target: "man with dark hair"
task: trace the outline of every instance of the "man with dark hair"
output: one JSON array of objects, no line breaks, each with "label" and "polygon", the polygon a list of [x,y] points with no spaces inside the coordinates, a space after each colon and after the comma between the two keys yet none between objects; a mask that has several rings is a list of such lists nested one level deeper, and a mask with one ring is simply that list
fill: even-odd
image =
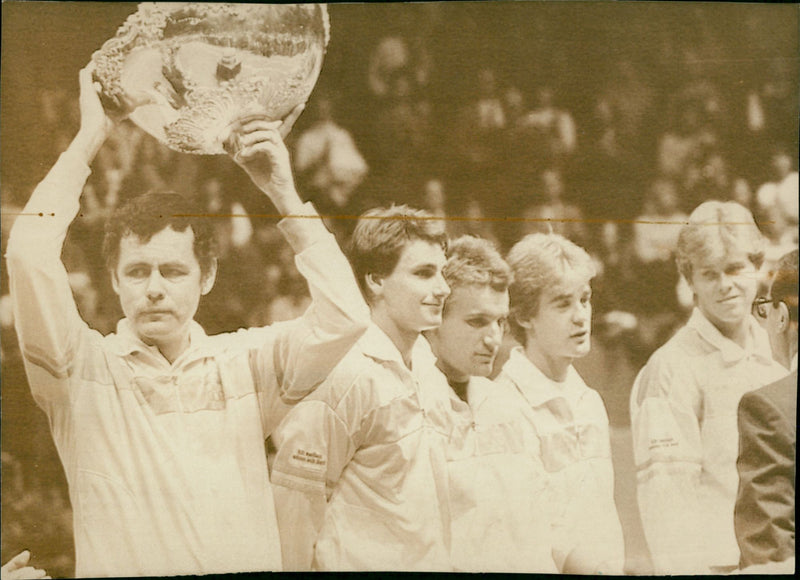
[{"label": "man with dark hair", "polygon": [[301,319],[270,327],[208,337],[193,319],[200,299],[214,284],[217,266],[210,229],[193,208],[175,194],[146,195],[119,209],[109,221],[106,240],[107,264],[124,313],[115,333],[104,337],[80,319],[60,256],[68,227],[79,211],[79,199],[93,159],[114,125],[101,105],[88,67],[81,71],[80,131],[33,194],[10,234],[7,255],[16,326],[33,396],[47,414],[68,481],[74,519],[77,576],[119,576],[199,574],[281,569],[281,553],[263,442],[291,404],[303,398],[321,382],[366,329],[369,314],[345,258],[311,206],[302,203],[296,191],[283,138],[302,109],[296,108],[283,124],[253,118],[233,128],[238,146],[229,153],[282,214],[299,218],[282,220],[280,227],[297,254],[296,265],[309,282],[313,303]]},{"label": "man with dark hair", "polygon": [[371,310],[372,326],[319,388],[291,410],[273,436],[278,451],[272,470],[285,564],[292,569],[347,570],[450,570],[448,494],[447,478],[447,445],[452,433],[468,419],[455,409],[466,410],[437,369],[429,344],[419,333],[439,326],[448,287],[442,275],[447,244],[442,221],[431,220],[430,214],[403,206],[369,211],[356,224],[349,253],[353,267]]},{"label": "man with dark hair", "polygon": [[216,258],[216,243],[215,234],[210,222],[197,205],[179,194],[170,192],[158,193],[153,192],[140,195],[116,209],[105,225],[105,234],[103,244],[103,253],[108,271],[112,272],[116,269],[119,257],[121,239],[132,234],[143,243],[149,242],[153,235],[168,227],[178,232],[183,232],[189,226],[194,234],[194,251],[197,258],[203,275],[209,274],[215,266]]},{"label": "man with dark hair", "polygon": [[798,249],[781,257],[772,276],[768,297],[758,298],[754,303],[754,312],[767,330],[775,359],[791,371],[786,377],[742,396],[738,411],[739,439],[739,454],[737,463],[739,484],[734,514],[735,531],[740,551],[740,567],[787,562],[791,559],[790,566],[771,571],[792,573],[795,552],[795,469],[798,335]]}]

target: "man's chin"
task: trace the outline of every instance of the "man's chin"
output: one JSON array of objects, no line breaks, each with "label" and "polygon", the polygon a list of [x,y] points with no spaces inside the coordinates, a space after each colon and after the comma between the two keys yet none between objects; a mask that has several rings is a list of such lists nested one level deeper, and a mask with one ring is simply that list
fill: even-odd
[{"label": "man's chin", "polygon": [[494,361],[489,362],[482,362],[474,365],[472,369],[471,376],[488,377],[491,373],[493,369]]},{"label": "man's chin", "polygon": [[168,340],[175,335],[175,329],[172,325],[168,325],[158,322],[149,322],[138,326],[135,330],[138,337],[144,342],[149,345],[159,344]]},{"label": "man's chin", "polygon": [[590,353],[591,349],[591,343],[587,341],[587,345],[581,345],[576,351],[575,358],[581,358],[586,356]]},{"label": "man's chin", "polygon": [[435,329],[440,327],[442,323],[441,317],[437,317],[439,319],[433,320],[429,318],[423,326],[419,330],[419,332],[423,332]]}]

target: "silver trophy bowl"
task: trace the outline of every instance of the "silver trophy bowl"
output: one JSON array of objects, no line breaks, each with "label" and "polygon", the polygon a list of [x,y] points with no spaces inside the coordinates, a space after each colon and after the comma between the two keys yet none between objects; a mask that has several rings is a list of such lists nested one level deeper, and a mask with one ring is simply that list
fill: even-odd
[{"label": "silver trophy bowl", "polygon": [[92,57],[95,79],[102,87],[101,98],[109,112],[124,114],[149,134],[176,151],[199,154],[222,154],[234,120],[259,115],[272,120],[282,120],[299,104],[306,102],[318,78],[329,38],[329,20],[326,6],[322,4],[283,5],[273,4],[163,3],[141,3],[119,29]]}]

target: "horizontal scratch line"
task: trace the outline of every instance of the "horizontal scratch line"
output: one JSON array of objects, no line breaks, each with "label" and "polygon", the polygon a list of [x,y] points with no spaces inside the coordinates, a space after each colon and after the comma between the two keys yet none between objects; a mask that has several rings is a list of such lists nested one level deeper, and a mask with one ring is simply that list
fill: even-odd
[{"label": "horizontal scratch line", "polygon": [[[622,223],[656,225],[690,225],[688,220],[650,220],[628,219],[582,218],[540,218],[511,216],[505,217],[436,216],[388,216],[374,215],[366,216],[341,214],[337,215],[295,215],[265,214],[174,214],[173,217],[237,218],[300,219],[345,219],[349,220],[368,219],[421,220],[434,221],[465,221],[488,222],[536,222],[545,223],[549,222],[572,223]],[[752,222],[707,222],[698,225],[720,226],[725,225],[753,225]],[[774,224],[774,221],[764,221],[760,224]]]},{"label": "horizontal scratch line", "polygon": [[[475,222],[572,223],[615,223],[657,225],[690,225],[688,220],[651,220],[629,219],[593,218],[541,218],[510,216],[506,217],[435,216],[389,216],[373,215],[367,216],[338,214],[311,215],[251,214],[231,214],[211,213],[205,214],[183,213],[176,213],[169,216],[159,216],[159,218],[167,217],[174,218],[247,218],[270,219],[328,219],[343,220],[376,219],[411,220]],[[56,213],[12,212],[2,212],[6,215],[13,216],[42,217],[55,217]],[[706,222],[697,225],[713,226],[732,225],[738,225],[745,226],[753,224],[749,222]],[[774,225],[776,221],[759,221],[759,225]],[[79,215],[84,218],[84,213]]]}]

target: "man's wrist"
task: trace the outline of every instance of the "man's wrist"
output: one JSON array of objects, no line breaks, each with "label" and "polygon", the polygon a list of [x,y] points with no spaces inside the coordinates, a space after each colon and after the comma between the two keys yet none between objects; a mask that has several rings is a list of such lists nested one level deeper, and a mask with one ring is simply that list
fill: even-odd
[{"label": "man's wrist", "polygon": [[301,200],[294,186],[283,188],[281,192],[277,193],[273,190],[268,195],[281,216],[302,215],[308,213],[308,207]]},{"label": "man's wrist", "polygon": [[101,129],[93,131],[81,128],[76,135],[69,147],[72,151],[80,155],[85,161],[87,165],[91,164],[107,137],[107,132]]},{"label": "man's wrist", "polygon": [[331,235],[322,223],[319,215],[311,203],[307,202],[288,213],[282,214],[285,216],[277,225],[296,254],[299,254],[311,246],[324,239],[329,239]]}]

